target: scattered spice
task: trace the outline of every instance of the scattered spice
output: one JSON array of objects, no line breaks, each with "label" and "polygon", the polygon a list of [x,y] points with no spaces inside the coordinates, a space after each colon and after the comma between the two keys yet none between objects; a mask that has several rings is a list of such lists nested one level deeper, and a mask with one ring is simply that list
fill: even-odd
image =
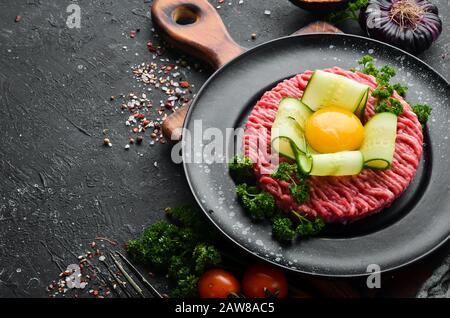
[{"label": "scattered spice", "polygon": [[190,86],[188,81],[182,81],[179,83],[182,88],[189,88],[189,86]]},{"label": "scattered spice", "polygon": [[[56,280],[53,280],[46,288],[49,298],[71,297],[78,298],[82,294],[98,298],[102,298],[111,297],[112,293],[118,286],[111,283],[112,279],[107,274],[106,268],[103,272],[99,265],[106,259],[100,248],[105,248],[104,244],[97,243],[96,241],[108,241],[114,246],[118,245],[115,241],[105,238],[100,237],[89,243],[86,251],[80,255],[73,254],[76,260],[65,269],[59,273]],[[75,267],[78,265],[79,270]],[[86,289],[89,285],[89,290]],[[121,276],[119,273],[117,276]]]},{"label": "scattered spice", "polygon": [[109,138],[104,138],[103,143],[104,146],[112,147],[112,144]]},{"label": "scattered spice", "polygon": [[251,39],[254,40],[257,38],[257,34],[256,33],[252,33],[251,35]]},{"label": "scattered spice", "polygon": [[15,18],[15,22],[18,23],[22,20],[22,16],[21,15],[17,15]]},{"label": "scattered spice", "polygon": [[[163,46],[152,41],[147,41],[147,48],[152,54],[153,62],[137,64],[131,67],[131,73],[141,93],[133,92],[111,96],[110,101],[118,104],[122,113],[127,114],[125,125],[133,135],[140,134],[136,137],[130,136],[128,146],[135,144],[142,144],[145,137],[145,133],[149,130],[151,139],[150,143],[151,147],[156,142],[166,145],[167,141],[163,136],[161,128],[162,124],[166,117],[172,113],[177,111],[180,107],[190,103],[195,96],[191,90],[195,87],[184,77],[182,69],[185,68],[189,70],[193,69],[201,72],[200,66],[196,64],[192,67],[182,58],[175,60],[161,57],[165,50]],[[134,34],[132,30],[130,35]]]}]

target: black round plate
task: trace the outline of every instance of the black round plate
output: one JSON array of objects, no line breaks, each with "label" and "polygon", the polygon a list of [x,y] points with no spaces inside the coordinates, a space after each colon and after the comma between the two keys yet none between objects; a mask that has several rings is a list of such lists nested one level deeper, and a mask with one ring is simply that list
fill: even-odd
[{"label": "black round plate", "polygon": [[[346,225],[332,225],[319,237],[302,240],[287,246],[272,240],[270,224],[253,224],[235,198],[235,185],[227,172],[227,163],[189,163],[194,159],[199,160],[202,152],[212,153],[210,136],[193,135],[184,139],[183,150],[185,172],[195,198],[213,223],[234,243],[260,258],[294,271],[316,275],[345,277],[365,275],[369,264],[378,264],[382,271],[392,270],[413,262],[426,255],[446,241],[450,234],[450,177],[449,160],[450,112],[449,101],[450,91],[448,82],[427,65],[411,55],[391,46],[362,37],[339,34],[310,34],[278,39],[254,48],[235,59],[216,72],[202,88],[192,106],[185,124],[186,129],[193,132],[195,124],[199,129],[200,119],[203,129],[214,127],[225,133],[227,128],[242,128],[250,111],[263,92],[270,89],[280,81],[310,69],[319,69],[337,66],[346,69],[356,66],[356,62],[363,54],[372,54],[380,65],[389,64],[398,70],[395,80],[411,87],[406,98],[412,103],[424,102],[433,105],[433,112],[426,131],[424,153],[417,175],[405,192],[390,207],[371,217]],[[224,141],[228,153],[216,152],[217,158],[231,158],[234,150],[233,138]]]}]

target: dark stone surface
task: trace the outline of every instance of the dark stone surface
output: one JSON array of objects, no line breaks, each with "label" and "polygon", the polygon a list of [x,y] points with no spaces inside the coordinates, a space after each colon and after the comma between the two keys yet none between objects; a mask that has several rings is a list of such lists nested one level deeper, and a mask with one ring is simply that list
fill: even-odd
[{"label": "dark stone surface", "polygon": [[[95,237],[102,236],[117,240],[121,246],[127,239],[137,236],[145,226],[162,217],[164,207],[193,201],[181,167],[170,161],[170,147],[166,145],[149,146],[147,139],[141,147],[133,147],[128,152],[123,149],[130,135],[124,124],[124,117],[116,105],[110,103],[109,96],[132,91],[136,89],[130,73],[130,65],[152,61],[146,46],[147,40],[153,38],[148,8],[152,1],[134,0],[122,1],[106,0],[78,1],[82,11],[81,29],[69,29],[66,25],[66,7],[74,1],[26,0],[5,0],[0,3],[0,270],[0,297],[47,296],[45,288],[67,264],[73,263]],[[219,11],[232,35],[241,45],[249,47],[280,36],[288,35],[316,18],[292,5],[288,1],[246,0],[240,6],[237,0],[227,0]],[[442,0],[437,2],[444,21],[444,31],[438,42],[419,57],[448,78],[449,64],[446,55],[449,49],[448,3]],[[210,74],[210,70],[201,72],[183,70],[197,90]],[[418,285],[428,272],[421,272],[404,294],[414,294]],[[385,295],[398,296],[395,280],[389,278]],[[102,147],[103,129],[107,129],[114,146],[110,148]],[[359,34],[360,30],[356,23],[352,22],[341,26],[345,32]],[[130,39],[128,32],[140,28],[137,39]],[[167,58],[177,58],[176,52],[167,52]],[[16,15],[24,16],[20,22],[14,23]],[[433,256],[433,263],[439,264],[439,256]],[[257,33],[256,42],[250,39],[252,33]],[[266,9],[272,10],[270,16],[263,15]],[[158,101],[160,96],[154,95],[153,100]],[[164,290],[164,282],[159,286]]]}]

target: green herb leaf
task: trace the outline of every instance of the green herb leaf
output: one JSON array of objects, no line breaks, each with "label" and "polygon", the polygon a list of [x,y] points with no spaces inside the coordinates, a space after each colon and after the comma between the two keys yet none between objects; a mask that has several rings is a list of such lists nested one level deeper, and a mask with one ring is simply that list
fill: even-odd
[{"label": "green herb leaf", "polygon": [[170,208],[166,208],[165,211],[166,215],[172,217],[179,222],[182,226],[190,228],[196,230],[200,230],[207,226],[204,221],[203,215],[199,213],[198,209],[196,209],[190,206],[185,205],[178,207]]},{"label": "green herb leaf", "polygon": [[390,81],[396,74],[395,69],[387,65],[385,65],[379,69],[375,66],[373,57],[369,55],[366,55],[357,61],[362,67],[361,72],[375,77],[378,85],[376,89],[373,90],[371,95],[377,99],[374,108],[375,112],[390,112],[395,114],[398,116],[404,112],[403,106],[401,104],[397,99],[391,97],[395,90],[399,94],[403,96],[407,91],[408,88],[398,83],[390,86]]},{"label": "green herb leaf", "polygon": [[388,103],[387,101],[383,101],[375,105],[375,111],[378,113],[385,112],[389,112],[393,113],[398,116],[402,114],[404,111],[403,107],[400,102],[396,99],[392,98],[389,98]]},{"label": "green herb leaf", "polygon": [[322,218],[317,218],[312,221],[301,215],[295,212],[293,213],[298,217],[299,221],[299,223],[296,229],[297,234],[302,237],[312,236],[316,235],[322,231],[325,225],[325,223]]},{"label": "green herb leaf", "polygon": [[294,223],[290,218],[283,216],[279,216],[274,219],[272,225],[272,234],[274,238],[282,242],[288,242],[292,240],[297,236],[304,238],[310,236],[316,235],[322,231],[326,223],[321,218],[317,218],[313,220],[310,220],[295,211],[290,212],[297,218],[298,222]]},{"label": "green herb leaf", "polygon": [[250,158],[241,156],[236,154],[228,166],[230,173],[234,180],[238,183],[248,183],[254,181],[253,164]]},{"label": "green herb leaf", "polygon": [[267,218],[271,218],[276,211],[275,200],[273,196],[269,193],[265,191],[259,191],[254,187],[249,186],[245,183],[237,186],[236,188],[236,192],[238,196],[241,200],[244,206],[252,218],[256,221],[261,221]]},{"label": "green herb leaf", "polygon": [[297,202],[298,203],[303,203],[309,200],[309,186],[306,180],[302,180],[299,184],[295,183],[290,184],[288,188],[291,194]]},{"label": "green herb leaf", "polygon": [[207,268],[217,265],[221,262],[221,255],[215,246],[209,244],[201,243],[196,246],[193,252],[193,258],[195,265],[195,271],[199,274],[203,273]]},{"label": "green herb leaf", "polygon": [[171,296],[177,298],[193,298],[198,297],[198,291],[197,284],[199,279],[200,278],[194,275],[190,275],[178,281],[177,284],[176,288],[172,291]]},{"label": "green herb leaf", "polygon": [[388,88],[390,87],[378,87],[372,91],[372,96],[378,98],[379,100],[383,100],[388,98],[392,95],[392,91]]},{"label": "green herb leaf", "polygon": [[420,123],[424,126],[428,120],[432,110],[432,108],[430,105],[424,104],[417,104],[413,106],[412,109],[417,116]]},{"label": "green herb leaf", "polygon": [[211,266],[215,266],[221,262],[221,255],[218,249],[211,244],[211,233],[207,231],[208,224],[201,219],[202,213],[192,207],[186,206],[167,209],[165,211],[167,215],[174,218],[177,224],[172,224],[165,221],[160,221],[153,224],[147,228],[139,239],[129,241],[127,245],[127,252],[135,259],[140,262],[148,265],[157,271],[163,273],[167,273],[169,278],[176,286],[172,293],[172,297],[193,297],[197,296],[197,285],[198,276],[206,269]]},{"label": "green herb leaf", "polygon": [[399,84],[401,83],[397,83],[392,86],[393,88],[399,95],[404,96],[408,90],[408,86],[404,85]]},{"label": "green herb leaf", "polygon": [[272,177],[280,180],[287,181],[291,181],[292,177],[291,176],[297,173],[297,167],[296,165],[292,165],[284,162],[279,164],[276,171],[272,174]]},{"label": "green herb leaf", "polygon": [[168,275],[171,280],[176,281],[180,280],[185,279],[190,275],[191,275],[191,270],[190,261],[187,257],[179,255],[176,255],[172,256],[168,270]]},{"label": "green herb leaf", "polygon": [[347,20],[353,20],[358,21],[358,18],[357,11],[367,6],[369,2],[369,0],[350,0],[347,4],[345,8],[339,11],[335,12],[331,14],[327,17],[327,21],[331,23],[336,24],[343,22]]},{"label": "green herb leaf", "polygon": [[285,217],[278,217],[276,218],[275,218],[272,224],[272,234],[275,239],[279,241],[284,242],[291,241],[295,237],[297,233],[296,232],[293,228],[293,223],[289,218]]},{"label": "green herb leaf", "polygon": [[[293,165],[286,163],[280,163],[276,171],[272,175],[272,177],[281,180],[285,181],[290,183],[289,187],[288,187],[291,194],[298,203],[302,203],[306,202],[309,198],[309,186],[307,182],[307,176],[298,173],[298,169],[297,165],[293,164]],[[299,180],[297,181],[291,176],[295,176]]]}]

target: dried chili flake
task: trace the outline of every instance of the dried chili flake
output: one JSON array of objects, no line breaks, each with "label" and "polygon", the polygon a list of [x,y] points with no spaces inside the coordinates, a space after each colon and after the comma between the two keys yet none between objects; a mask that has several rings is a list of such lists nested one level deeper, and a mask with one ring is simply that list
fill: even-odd
[{"label": "dried chili flake", "polygon": [[174,105],[173,101],[169,101],[169,100],[165,102],[164,106],[165,108],[170,110],[171,109],[175,106]]},{"label": "dried chili flake", "polygon": [[157,51],[157,49],[151,41],[148,41],[147,43],[147,47],[150,52],[156,53]]},{"label": "dried chili flake", "polygon": [[183,88],[189,88],[190,85],[188,81],[180,81],[179,85]]}]

